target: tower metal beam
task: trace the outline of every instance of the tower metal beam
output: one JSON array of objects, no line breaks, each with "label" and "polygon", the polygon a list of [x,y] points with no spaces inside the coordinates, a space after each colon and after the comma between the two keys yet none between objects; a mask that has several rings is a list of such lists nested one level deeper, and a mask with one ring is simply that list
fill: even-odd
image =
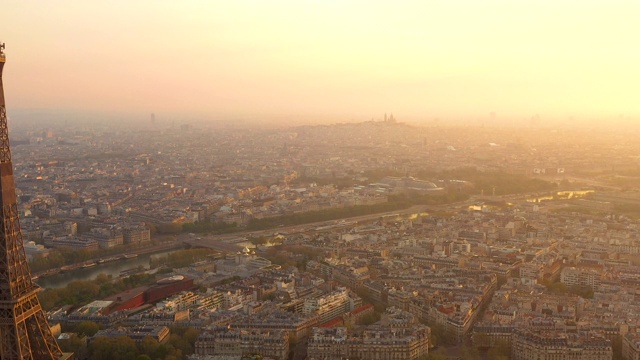
[{"label": "tower metal beam", "polygon": [[19,220],[15,187],[11,157],[2,75],[5,62],[4,44],[0,44],[0,360],[35,360],[62,359],[63,355],[52,333],[44,312],[37,297],[37,293],[40,289],[38,285],[33,282],[27,260]]}]

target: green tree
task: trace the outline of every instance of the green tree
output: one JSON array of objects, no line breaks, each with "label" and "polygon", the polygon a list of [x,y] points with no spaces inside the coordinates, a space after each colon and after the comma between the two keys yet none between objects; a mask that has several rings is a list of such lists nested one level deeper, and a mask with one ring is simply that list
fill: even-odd
[{"label": "green tree", "polygon": [[128,337],[125,336],[114,338],[102,337],[98,337],[92,340],[89,346],[89,350],[90,358],[94,360],[135,360],[138,354],[138,351],[134,341]]},{"label": "green tree", "polygon": [[591,287],[587,286],[573,285],[575,286],[570,287],[569,290],[570,293],[575,294],[587,299],[592,299],[594,295],[594,292]]},{"label": "green tree", "polygon": [[376,312],[369,314],[362,317],[361,318],[359,322],[359,324],[364,325],[370,325],[375,323],[380,320],[381,315],[378,313],[374,313]]},{"label": "green tree", "polygon": [[510,356],[511,352],[511,348],[508,343],[507,343],[503,341],[499,341],[487,351],[487,358],[490,359],[508,359]]},{"label": "green tree", "polygon": [[155,235],[158,231],[157,226],[151,223],[145,223],[145,227],[149,229],[150,230],[150,234],[151,236]]},{"label": "green tree", "polygon": [[177,350],[184,354],[191,354],[194,352],[196,339],[200,335],[200,331],[194,328],[188,327],[175,326],[170,328],[172,333],[169,339],[168,344],[172,346]]},{"label": "green tree", "polygon": [[556,294],[563,294],[567,293],[567,289],[566,285],[560,282],[554,282],[556,283],[549,284],[547,287],[550,292]]},{"label": "green tree", "polygon": [[139,349],[142,354],[152,355],[156,354],[157,350],[160,345],[157,340],[150,336],[146,336],[139,345]]},{"label": "green tree", "polygon": [[466,360],[475,360],[480,358],[480,354],[477,348],[464,345],[461,348],[460,354],[461,359]]},{"label": "green tree", "polygon": [[175,334],[171,334],[167,343],[172,346],[175,350],[174,354],[183,353],[192,353],[193,351],[192,345],[187,342],[182,336]]},{"label": "green tree", "polygon": [[209,256],[216,253],[213,249],[202,249],[193,249],[181,250],[171,253],[164,257],[158,258],[154,258],[150,261],[152,267],[162,265],[174,268],[184,267],[193,264],[193,263],[207,259]]},{"label": "green tree", "polygon": [[134,287],[145,285],[155,282],[155,276],[147,274],[137,274],[126,278],[113,280],[109,277],[100,276],[96,279],[92,281],[75,281],[69,284],[64,288],[52,288],[39,292],[38,297],[44,310],[49,310],[56,306],[60,306],[66,304],[72,305],[85,304],[98,298],[103,298]]},{"label": "green tree", "polygon": [[457,341],[455,337],[447,334],[446,330],[443,326],[438,324],[430,325],[431,330],[431,341],[434,346],[444,345],[447,346],[457,345]]},{"label": "green tree", "polygon": [[266,237],[262,236],[264,237],[251,238],[250,241],[253,245],[264,245],[268,243],[269,243],[270,239],[267,237]]},{"label": "green tree", "polygon": [[[88,281],[74,281],[69,284],[67,288],[70,293],[73,294],[78,303],[87,303],[94,300],[98,297],[100,290],[100,286],[94,282]],[[76,301],[70,301],[69,304],[76,304]]]},{"label": "green tree", "polygon": [[86,356],[87,350],[87,345],[86,338],[82,338],[78,336],[72,336],[67,339],[59,339],[58,343],[60,347],[63,352],[68,352],[73,353],[79,358]]},{"label": "green tree", "polygon": [[182,232],[183,228],[182,224],[178,223],[162,223],[157,226],[157,229],[158,233],[163,234],[178,234]]},{"label": "green tree", "polygon": [[438,351],[434,351],[436,352],[431,352],[420,360],[446,360],[451,359],[444,353],[442,353]]},{"label": "green tree", "polygon": [[86,336],[91,337],[97,333],[100,329],[100,327],[97,323],[90,321],[84,321],[77,324],[74,329],[74,332],[82,336]]}]

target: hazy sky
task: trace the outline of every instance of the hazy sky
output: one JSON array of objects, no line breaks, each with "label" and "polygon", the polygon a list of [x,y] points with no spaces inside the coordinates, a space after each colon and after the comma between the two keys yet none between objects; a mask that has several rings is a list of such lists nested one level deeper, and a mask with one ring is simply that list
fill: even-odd
[{"label": "hazy sky", "polygon": [[333,120],[379,118],[392,111],[399,118],[429,119],[462,116],[485,118],[494,110],[499,118],[526,118],[535,115],[581,119],[586,117],[613,116],[640,117],[640,20],[640,1],[451,0],[383,1],[318,0],[202,1],[187,0],[67,1],[3,1],[0,7],[0,41],[6,42],[7,64],[3,75],[8,108],[132,113],[174,116],[178,114],[214,118],[240,116],[298,118],[317,115]]}]

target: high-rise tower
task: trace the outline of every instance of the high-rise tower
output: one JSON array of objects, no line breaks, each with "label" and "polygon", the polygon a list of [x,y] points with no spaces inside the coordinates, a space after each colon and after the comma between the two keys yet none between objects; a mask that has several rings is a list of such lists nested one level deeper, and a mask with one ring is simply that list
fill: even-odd
[{"label": "high-rise tower", "polygon": [[11,155],[9,144],[6,111],[2,79],[2,73],[5,62],[4,44],[0,44],[0,207],[0,359],[4,360],[43,359],[61,359],[63,355],[51,332],[48,322],[37,297],[37,292],[41,289],[32,280],[25,252],[19,221]]}]

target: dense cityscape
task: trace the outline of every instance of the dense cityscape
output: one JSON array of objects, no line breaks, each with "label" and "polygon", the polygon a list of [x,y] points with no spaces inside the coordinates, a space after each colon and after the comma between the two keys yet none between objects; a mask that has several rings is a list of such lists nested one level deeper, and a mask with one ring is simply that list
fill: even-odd
[{"label": "dense cityscape", "polygon": [[639,2],[622,0],[552,1],[457,0],[339,1],[262,0],[10,1],[0,4],[0,360],[640,360],[640,79]]},{"label": "dense cityscape", "polygon": [[[638,230],[638,146],[633,135],[612,130],[593,136],[566,137],[577,130],[535,127],[519,130],[479,126],[451,127],[407,125],[386,114],[369,122],[267,129],[213,127],[202,124],[158,124],[152,117],[146,125],[124,129],[88,125],[81,128],[18,126],[12,133],[16,183],[25,248],[36,280],[46,288],[39,296],[62,348],[79,358],[224,359],[256,358],[269,359],[425,359],[458,358],[636,359],[640,349]],[[125,264],[146,253],[154,254],[147,263],[115,274],[80,276],[115,263]],[[75,276],[48,289],[47,282],[71,273]]]}]

